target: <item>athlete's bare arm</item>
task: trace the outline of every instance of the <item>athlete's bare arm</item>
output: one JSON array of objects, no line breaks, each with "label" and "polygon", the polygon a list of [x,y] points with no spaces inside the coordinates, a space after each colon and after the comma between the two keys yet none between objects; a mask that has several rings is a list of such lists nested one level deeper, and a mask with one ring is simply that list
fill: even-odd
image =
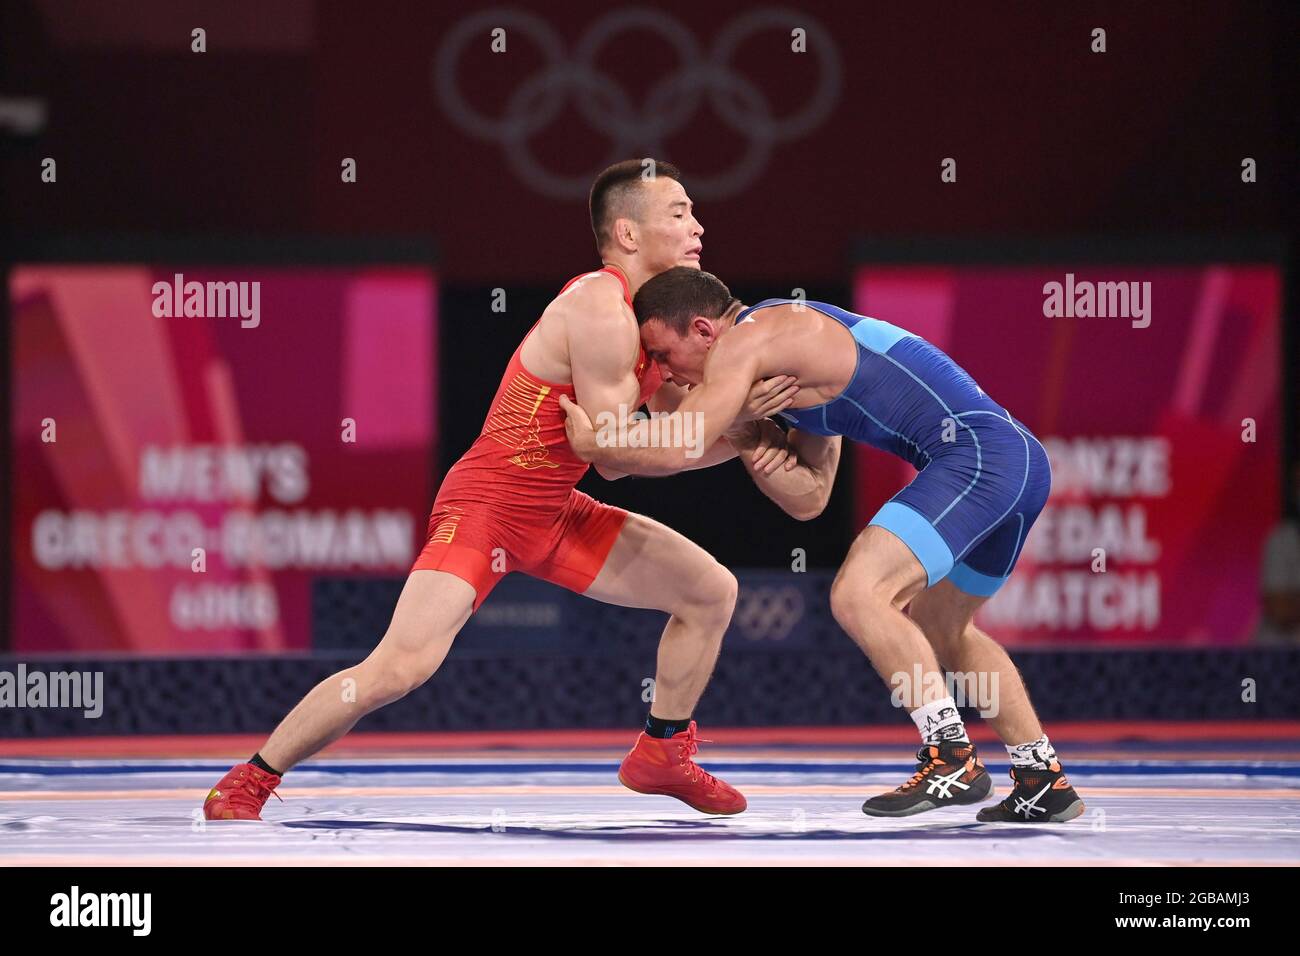
[{"label": "athlete's bare arm", "polygon": [[[659,387],[647,400],[647,406],[651,413],[665,413],[675,411],[688,393],[685,388],[670,382],[663,382]],[[690,467],[696,470],[723,463],[737,456],[737,449],[724,438],[716,442],[699,458],[694,460]]]},{"label": "athlete's bare arm", "polygon": [[[692,460],[685,470],[697,470],[710,467],[743,456],[745,468],[765,492],[771,494],[764,486],[766,479],[781,469],[790,470],[798,466],[793,447],[780,429],[767,422],[768,428],[761,427],[766,419],[789,407],[798,391],[797,380],[792,376],[776,376],[754,383],[742,415],[727,433],[698,458]],[[686,388],[666,382],[646,401],[651,413],[664,413],[674,411],[688,392]],[[594,462],[597,473],[611,481],[626,477],[628,473]]]},{"label": "athlete's bare arm", "polygon": [[[613,276],[597,274],[582,279],[552,303],[546,310],[563,324],[571,377],[579,404],[591,415],[626,413],[637,404],[639,387],[634,368],[639,342],[635,320],[623,297],[621,284]],[[596,463],[597,471],[610,480],[621,477],[628,472],[603,463]]]},{"label": "athlete's bare arm", "polygon": [[[841,452],[842,436],[822,436],[792,429],[785,435],[785,441],[796,464],[777,473],[755,478],[755,482],[765,495],[792,517],[801,521],[812,520],[823,512],[829,499],[836,475]],[[753,469],[748,456],[742,456],[747,471]],[[781,430],[773,423],[766,421],[765,425],[777,432]]]},{"label": "athlete's bare arm", "polygon": [[[606,413],[626,417],[636,408],[640,390],[634,367],[640,344],[635,318],[623,298],[621,284],[611,276],[598,274],[583,279],[548,307],[548,317],[564,323],[571,378],[579,404],[594,418]],[[732,458],[737,453],[725,441],[697,460],[695,467],[706,467]],[[615,480],[633,472],[600,462],[595,464],[598,472],[608,480]]]},{"label": "athlete's bare arm", "polygon": [[[699,454],[698,449],[708,449],[723,436],[741,414],[754,382],[765,377],[763,345],[767,337],[758,333],[754,325],[734,329],[717,340],[704,367],[702,383],[691,390],[676,410],[684,416],[693,416],[692,424],[697,430],[693,444],[695,452],[683,440],[670,447],[650,447],[653,442],[650,422],[626,423],[625,441],[599,440],[591,419],[562,398],[561,403],[567,414],[566,427],[571,446],[580,458],[631,473],[649,475],[669,475],[685,469]],[[605,421],[627,421],[616,417]]]},{"label": "athlete's bare arm", "polygon": [[[792,447],[781,430],[766,420],[791,406],[800,390],[797,379],[790,375],[779,375],[754,382],[741,415],[718,441],[698,459],[692,459],[686,470],[696,470],[723,462],[742,455],[747,456],[745,466],[757,483],[775,472],[778,468],[793,469],[797,464]],[[675,412],[689,393],[686,387],[666,381],[650,398],[647,403],[652,413]]]},{"label": "athlete's bare arm", "polygon": [[[697,414],[704,433],[697,447],[707,447],[720,435],[734,431],[757,378],[779,374],[780,350],[761,327],[747,325],[733,329],[718,340],[705,364],[702,383],[682,398],[677,410],[684,414]],[[826,505],[837,470],[841,444],[841,438],[816,436],[794,430],[784,439],[772,422],[758,425],[758,441],[794,450],[793,465],[757,475],[752,460],[744,461],[763,493],[794,517],[804,521],[819,515]],[[691,461],[687,447],[651,447],[647,422],[629,426],[624,443],[601,443],[589,418],[563,401],[568,418],[565,429],[578,457],[637,474],[666,475],[685,469]],[[647,430],[644,436],[633,433],[639,428]]]},{"label": "athlete's bare arm", "polygon": [[[622,296],[622,286],[613,277],[598,275],[581,281],[548,307],[548,317],[565,323],[570,371],[579,405],[594,419],[604,414],[625,418],[635,409],[640,390],[633,366],[641,344],[634,316]],[[755,393],[750,412],[755,415],[788,407],[792,390],[788,381],[746,388],[746,398]],[[786,445],[771,442],[756,442],[752,445],[753,463],[763,475],[786,465],[790,455]],[[699,469],[732,459],[738,452],[720,433],[713,438],[703,454],[690,460],[683,468]],[[609,462],[595,462],[598,472],[610,480],[641,472]],[[656,394],[652,408],[682,400],[677,386],[667,385],[659,390],[671,389],[661,398]]]}]

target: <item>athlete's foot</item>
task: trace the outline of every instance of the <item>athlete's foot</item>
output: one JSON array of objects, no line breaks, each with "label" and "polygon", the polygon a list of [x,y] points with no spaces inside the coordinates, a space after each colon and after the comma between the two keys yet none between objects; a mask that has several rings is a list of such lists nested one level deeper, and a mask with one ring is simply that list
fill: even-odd
[{"label": "athlete's foot", "polygon": [[968,742],[942,742],[923,746],[917,753],[919,763],[913,776],[896,790],[868,799],[862,806],[863,813],[873,816],[895,817],[911,815],[942,807],[977,803],[989,797],[993,791],[992,779],[977,755],[975,746]]},{"label": "athlete's foot", "polygon": [[998,804],[978,811],[977,820],[985,822],[1050,823],[1069,821],[1083,813],[1086,806],[1066,778],[1059,762],[1053,761],[1049,769],[1011,767],[1010,775],[1015,784],[1009,796]]},{"label": "athlete's foot", "polygon": [[210,820],[261,820],[260,812],[277,785],[281,782],[281,778],[247,762],[233,767],[208,794],[203,807],[205,817]]},{"label": "athlete's foot", "polygon": [[747,801],[739,791],[700,768],[692,759],[698,748],[697,724],[692,720],[687,729],[665,739],[651,737],[642,732],[631,751],[621,764],[618,777],[623,785],[634,791],[645,794],[660,794],[675,797],[695,809],[708,814],[735,814],[746,810]]}]

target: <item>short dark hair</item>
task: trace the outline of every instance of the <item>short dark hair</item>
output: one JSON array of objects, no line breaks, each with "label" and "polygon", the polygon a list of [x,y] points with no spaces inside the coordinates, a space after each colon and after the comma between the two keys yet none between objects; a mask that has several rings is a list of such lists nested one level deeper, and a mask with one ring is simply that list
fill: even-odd
[{"label": "short dark hair", "polygon": [[732,296],[727,286],[713,274],[688,266],[677,266],[655,276],[642,285],[634,298],[634,310],[639,324],[643,325],[652,319],[659,320],[678,334],[685,334],[694,318],[700,316],[715,319],[722,317],[738,300]]},{"label": "short dark hair", "polygon": [[679,168],[670,163],[647,158],[625,160],[608,167],[597,176],[590,191],[589,202],[590,219],[598,250],[603,251],[611,237],[610,233],[614,220],[630,213],[635,214],[635,210],[630,208],[640,184],[649,178],[662,176],[680,182],[682,177]]}]

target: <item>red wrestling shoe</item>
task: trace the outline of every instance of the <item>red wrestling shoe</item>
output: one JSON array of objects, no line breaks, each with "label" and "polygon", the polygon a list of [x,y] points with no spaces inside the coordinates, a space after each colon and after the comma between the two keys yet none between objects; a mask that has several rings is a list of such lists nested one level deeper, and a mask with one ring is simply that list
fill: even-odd
[{"label": "red wrestling shoe", "polygon": [[261,820],[260,811],[282,778],[246,762],[233,767],[208,794],[203,807],[205,817],[210,820]]},{"label": "red wrestling shoe", "polygon": [[700,768],[692,759],[698,749],[697,724],[692,720],[687,729],[667,739],[653,738],[642,732],[633,748],[621,764],[618,777],[623,785],[638,793],[673,796],[702,813],[727,815],[740,813],[746,809],[747,801],[739,791]]}]

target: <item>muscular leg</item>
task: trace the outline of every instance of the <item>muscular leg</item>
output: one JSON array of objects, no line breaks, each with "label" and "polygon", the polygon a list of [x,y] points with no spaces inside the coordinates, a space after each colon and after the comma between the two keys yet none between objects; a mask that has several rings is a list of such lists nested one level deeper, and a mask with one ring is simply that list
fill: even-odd
[{"label": "muscular leg", "polygon": [[584,594],[601,601],[622,606],[662,610],[671,614],[660,643],[652,715],[669,720],[691,716],[714,668],[724,634],[734,609],[738,586],[734,576],[703,549],[663,524],[635,513],[629,515],[600,572]]},{"label": "muscular leg", "polygon": [[[664,525],[630,514],[599,575],[585,594],[610,603],[666,610],[672,615],[661,641],[653,713],[664,718],[691,715],[712,670],[736,599],[736,579],[703,550]],[[283,773],[341,737],[363,716],[406,695],[429,679],[445,658],[456,635],[471,614],[475,594],[468,582],[445,572],[421,570],[410,573],[384,638],[364,662],[323,679],[283,720],[259,752],[266,762]]]},{"label": "muscular leg", "polygon": [[[911,617],[921,628],[940,662],[951,671],[967,674],[996,674],[996,716],[987,718],[1004,743],[1014,745],[1039,739],[1043,733],[1018,670],[1002,647],[973,623],[973,615],[987,599],[967,594],[945,579],[914,598],[910,606]],[[987,702],[980,701],[983,708],[988,709]]]},{"label": "muscular leg", "polygon": [[867,655],[878,674],[892,687],[894,674],[905,674],[910,685],[917,663],[921,665],[922,683],[905,701],[908,713],[946,696],[936,655],[920,628],[902,610],[926,585],[926,571],[907,546],[891,532],[879,526],[869,526],[858,536],[832,585],[830,601],[834,618]]},{"label": "muscular leg", "polygon": [[915,598],[911,606],[912,617],[920,624],[940,660],[951,670],[977,676],[984,672],[997,676],[997,683],[992,689],[997,713],[987,718],[1009,750],[1019,748],[1019,755],[1012,753],[1014,789],[1001,803],[981,810],[976,818],[983,822],[1064,822],[1076,817],[1086,809],[1082,800],[1067,781],[1049,744],[1046,753],[1025,745],[1046,738],[1020,676],[1004,649],[971,622],[974,614],[987,598],[966,594],[947,580]]},{"label": "muscular leg", "polygon": [[445,659],[453,640],[472,612],[475,591],[466,581],[443,571],[415,570],[409,575],[384,638],[365,660],[320,682],[283,720],[259,752],[266,762],[283,773],[347,733],[361,717],[402,697],[428,680]]}]

